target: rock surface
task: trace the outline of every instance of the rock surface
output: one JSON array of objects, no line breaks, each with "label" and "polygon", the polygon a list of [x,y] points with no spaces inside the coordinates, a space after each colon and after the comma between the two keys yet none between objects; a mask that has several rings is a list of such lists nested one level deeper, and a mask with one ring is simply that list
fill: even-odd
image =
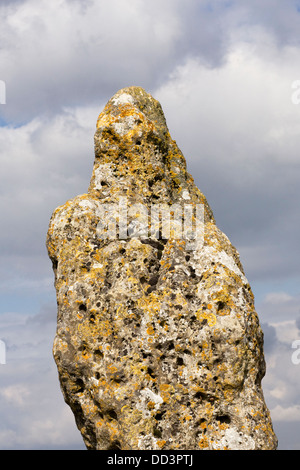
[{"label": "rock surface", "polygon": [[[172,449],[276,449],[277,441],[263,395],[261,380],[265,373],[262,331],[255,311],[253,294],[244,273],[237,252],[228,239],[217,227],[208,203],[187,172],[185,160],[175,141],[171,139],[160,104],[138,86],[121,90],[111,98],[98,118],[95,136],[95,163],[88,193],[74,198],[56,209],[52,216],[47,237],[47,249],[54,268],[58,308],[57,330],[53,351],[65,400],[73,412],[87,449],[159,450]],[[168,219],[151,218],[159,204],[169,205],[177,224],[168,226]],[[192,227],[199,221],[199,236],[187,222],[187,231],[183,231],[186,205],[193,208]]]}]

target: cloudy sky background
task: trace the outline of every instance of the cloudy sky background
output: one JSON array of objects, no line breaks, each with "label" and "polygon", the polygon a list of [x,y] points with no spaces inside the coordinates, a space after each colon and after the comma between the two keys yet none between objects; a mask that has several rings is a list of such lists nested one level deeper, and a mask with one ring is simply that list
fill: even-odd
[{"label": "cloudy sky background", "polygon": [[0,449],[84,449],[83,443],[72,414],[62,398],[52,354],[52,346],[56,324],[56,305],[52,268],[46,252],[45,239],[51,212],[68,199],[87,191],[93,164],[93,136],[98,115],[110,97],[121,88],[132,85],[142,86],[162,103],[171,134],[186,157],[188,168],[212,207],[217,223],[240,252],[241,260],[255,296],[257,310],[265,335],[266,376],[263,381],[264,394],[279,441],[279,449],[300,449],[300,364],[293,364],[292,357],[300,358],[291,343],[300,338],[299,230],[300,170],[300,93],[292,86],[300,77],[300,1],[290,0],[214,0],[151,0],[51,0],[3,0],[0,4],[0,78],[6,85],[6,104],[0,104],[0,206],[1,220],[0,243],[1,254],[0,277],[0,339],[6,343],[6,364],[0,364]]}]

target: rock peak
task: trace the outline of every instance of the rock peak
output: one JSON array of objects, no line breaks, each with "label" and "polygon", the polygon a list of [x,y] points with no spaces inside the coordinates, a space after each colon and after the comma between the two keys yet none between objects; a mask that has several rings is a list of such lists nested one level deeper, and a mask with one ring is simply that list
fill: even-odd
[{"label": "rock peak", "polygon": [[165,119],[163,111],[159,102],[155,99],[141,87],[137,86],[131,86],[119,90],[108,102],[104,110],[100,115],[105,111],[106,107],[114,106],[116,114],[122,112],[122,108],[126,107],[134,107],[138,111],[143,112],[150,121],[161,120],[161,124],[167,129],[167,125]]},{"label": "rock peak", "polygon": [[129,139],[131,144],[135,144],[139,137],[145,132],[152,132],[164,139],[169,133],[163,111],[159,102],[156,100],[142,88],[133,86],[121,89],[109,100],[104,109],[99,116],[97,122],[97,129],[103,130],[107,128],[111,129],[123,138]]},{"label": "rock peak", "polygon": [[254,306],[254,297],[235,248],[218,228],[206,199],[187,171],[185,159],[169,132],[160,104],[140,87],[128,87],[117,92],[108,102],[98,119],[95,135],[95,159],[89,190],[57,208],[52,215],[47,236],[48,253],[53,265],[58,308],[57,329],[53,349],[63,395],[73,412],[87,449],[159,450],[218,449],[276,449],[277,443],[269,412],[264,400],[261,381],[265,373],[262,332]]},{"label": "rock peak", "polygon": [[125,196],[143,203],[167,203],[182,202],[185,196],[205,205],[206,218],[212,219],[213,215],[205,197],[194,184],[193,178],[187,171],[185,159],[175,141],[171,138],[160,102],[156,100],[141,87],[128,87],[120,90],[110,99],[98,118],[94,137],[95,157],[93,172],[90,184],[89,191],[104,201],[107,196],[111,200],[117,201],[120,196]]}]

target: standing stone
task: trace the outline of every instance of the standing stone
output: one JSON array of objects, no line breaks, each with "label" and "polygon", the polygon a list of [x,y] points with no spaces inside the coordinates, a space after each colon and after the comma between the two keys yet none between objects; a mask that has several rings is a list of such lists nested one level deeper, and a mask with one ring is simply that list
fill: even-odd
[{"label": "standing stone", "polygon": [[224,234],[217,227],[210,207],[186,170],[186,162],[175,141],[171,139],[160,104],[140,87],[130,87],[121,90],[111,98],[98,118],[95,136],[95,161],[88,193],[74,198],[56,209],[52,216],[47,237],[48,254],[53,264],[58,307],[57,330],[53,348],[63,394],[74,415],[87,449],[159,450],[224,449],[276,449],[277,441],[263,395],[261,381],[265,373],[263,335],[255,309],[253,295],[240,262],[238,253]]}]

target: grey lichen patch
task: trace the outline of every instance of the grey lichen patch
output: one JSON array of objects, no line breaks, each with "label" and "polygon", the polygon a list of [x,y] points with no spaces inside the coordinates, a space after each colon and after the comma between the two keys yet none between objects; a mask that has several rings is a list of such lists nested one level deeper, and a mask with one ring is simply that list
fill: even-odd
[{"label": "grey lichen patch", "polygon": [[[263,335],[255,309],[253,295],[236,250],[225,235],[218,229],[206,199],[187,172],[185,158],[170,135],[160,104],[140,87],[128,87],[118,92],[108,102],[98,119],[95,135],[95,161],[88,193],[78,196],[56,209],[51,218],[47,238],[48,253],[53,265],[58,307],[58,319],[53,351],[65,400],[70,405],[87,449],[276,449],[277,441],[260,384],[265,372],[263,348]],[[175,204],[203,205],[204,238],[191,249],[185,239],[175,239],[173,230],[168,237],[162,238],[163,226],[155,237],[137,219],[137,208],[151,212],[153,204],[164,204],[175,212]],[[116,218],[116,237],[101,237],[104,204],[108,204],[111,225]],[[125,197],[128,204],[127,237],[120,237],[120,204]]]}]

